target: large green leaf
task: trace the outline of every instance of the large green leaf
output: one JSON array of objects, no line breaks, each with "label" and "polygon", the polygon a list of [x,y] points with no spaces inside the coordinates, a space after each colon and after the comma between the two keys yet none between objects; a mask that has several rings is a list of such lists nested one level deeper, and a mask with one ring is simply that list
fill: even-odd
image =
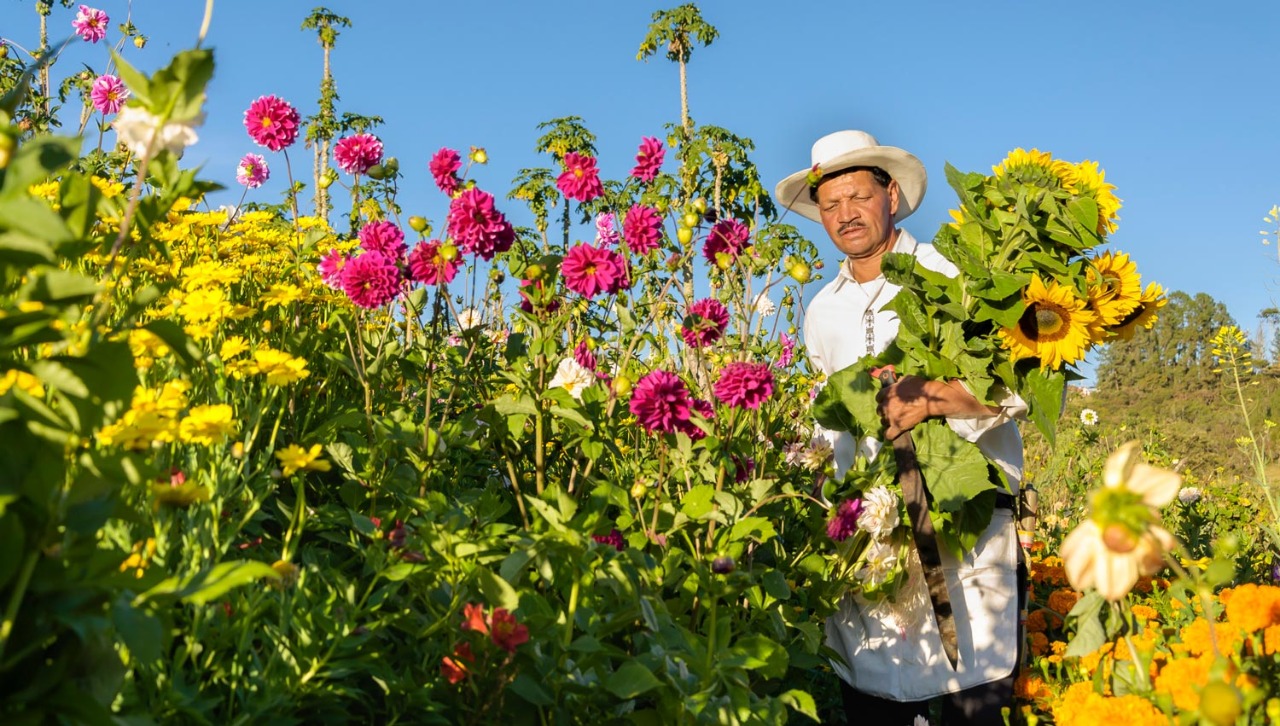
[{"label": "large green leaf", "polygon": [[662,684],[648,668],[636,661],[627,661],[605,680],[605,687],[618,698],[626,700],[634,698]]},{"label": "large green leaf", "polygon": [[716,491],[711,485],[695,485],[681,498],[681,511],[690,518],[695,520],[705,516],[713,510],[713,500]]},{"label": "large green leaf", "polygon": [[1033,368],[1024,375],[1024,387],[1020,393],[1029,406],[1028,416],[1052,446],[1056,439],[1056,427],[1065,399],[1066,376],[1060,371],[1045,371],[1039,368]]},{"label": "large green leaf", "polygon": [[31,185],[54,176],[79,156],[81,142],[79,138],[46,135],[35,137],[21,144],[13,156],[4,176],[4,184],[0,192],[0,198],[12,198],[24,196]]},{"label": "large green leaf", "polygon": [[925,483],[933,497],[936,508],[940,511],[949,512],[957,511],[967,501],[979,494],[994,487],[988,476],[988,462],[976,445],[963,439],[941,420],[928,420],[912,429],[912,437],[915,443],[917,457]]},{"label": "large green leaf", "polygon": [[199,572],[183,581],[176,577],[167,578],[139,596],[134,604],[139,604],[153,600],[174,598],[196,605],[203,605],[220,597],[235,588],[265,578],[277,580],[281,577],[271,566],[259,561],[224,561],[210,568]]},{"label": "large green leaf", "polygon": [[881,424],[877,412],[876,396],[881,386],[872,379],[862,362],[831,374],[814,401],[811,409],[816,422],[831,430],[852,432],[856,437],[879,431]]},{"label": "large green leaf", "polygon": [[487,568],[482,566],[476,566],[475,573],[478,585],[487,603],[492,607],[501,607],[513,612],[519,605],[519,595],[510,583]]},{"label": "large green leaf", "polygon": [[718,665],[723,668],[739,668],[756,670],[766,678],[782,678],[786,674],[789,658],[786,649],[766,636],[757,634],[738,638],[728,650],[727,654],[723,654],[718,660]]}]

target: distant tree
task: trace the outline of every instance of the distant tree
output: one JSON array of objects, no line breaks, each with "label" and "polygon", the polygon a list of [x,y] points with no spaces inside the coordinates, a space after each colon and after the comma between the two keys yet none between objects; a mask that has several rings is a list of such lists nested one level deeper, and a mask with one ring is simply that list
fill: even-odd
[{"label": "distant tree", "polygon": [[1196,293],[1193,297],[1179,290],[1168,294],[1168,304],[1161,310],[1157,321],[1150,331],[1141,331],[1129,341],[1115,341],[1104,347],[1097,374],[1098,390],[1124,392],[1176,387],[1181,390],[1192,388],[1216,388],[1219,379],[1214,372],[1211,339],[1222,326],[1235,324],[1225,305],[1204,293]]}]

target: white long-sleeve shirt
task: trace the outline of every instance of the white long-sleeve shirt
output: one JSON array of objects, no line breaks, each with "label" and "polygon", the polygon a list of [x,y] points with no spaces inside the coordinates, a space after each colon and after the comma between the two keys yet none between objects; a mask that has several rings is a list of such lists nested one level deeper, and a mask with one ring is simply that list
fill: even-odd
[{"label": "white long-sleeve shirt", "polygon": [[[943,547],[941,555],[957,627],[959,660],[954,669],[945,656],[918,560],[909,563],[910,579],[895,603],[869,603],[857,595],[844,598],[841,609],[826,622],[827,644],[845,657],[846,664],[832,664],[844,680],[862,692],[901,701],[916,701],[1007,677],[1016,665],[1018,622],[1016,583],[1017,544],[1012,511],[998,509],[972,552],[959,562]],[[814,368],[828,375],[853,364],[867,354],[882,352],[896,336],[899,322],[895,312],[882,309],[901,289],[881,276],[869,282],[857,283],[844,263],[837,274],[805,308],[804,342]],[[1023,468],[1022,442],[1014,419],[1025,416],[1026,404],[1014,394],[1001,401],[1002,412],[989,417],[946,419],[951,428],[978,448],[1004,471],[1016,494]],[[833,444],[837,477],[847,471],[859,450],[872,457],[883,443],[873,439],[857,442],[851,433],[819,430]],[[954,277],[958,269],[930,246],[919,244],[908,232],[900,229],[893,251],[913,254],[927,268]],[[870,331],[865,323],[867,310],[872,312]]]}]

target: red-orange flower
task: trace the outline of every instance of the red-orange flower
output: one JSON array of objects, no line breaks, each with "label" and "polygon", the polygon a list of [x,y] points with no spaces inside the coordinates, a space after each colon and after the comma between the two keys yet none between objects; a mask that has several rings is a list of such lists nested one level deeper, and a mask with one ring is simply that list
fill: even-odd
[{"label": "red-orange flower", "polygon": [[494,644],[510,652],[514,652],[517,646],[528,641],[529,637],[528,628],[516,621],[515,617],[503,608],[496,608],[493,613],[490,621],[492,630],[491,637]]},{"label": "red-orange flower", "polygon": [[466,663],[473,663],[475,659],[469,643],[463,642],[455,647],[453,657],[443,657],[441,665],[441,675],[451,684],[456,684],[463,680],[471,673]]},{"label": "red-orange flower", "polygon": [[488,618],[485,617],[484,606],[480,604],[469,603],[464,606],[464,621],[462,625],[462,630],[473,630],[483,635],[489,634]]}]

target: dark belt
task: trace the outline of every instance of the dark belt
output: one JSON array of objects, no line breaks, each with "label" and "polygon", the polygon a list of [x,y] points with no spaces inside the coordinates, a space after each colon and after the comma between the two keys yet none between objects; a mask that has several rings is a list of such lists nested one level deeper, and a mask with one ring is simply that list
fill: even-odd
[{"label": "dark belt", "polygon": [[1004,491],[996,491],[995,508],[1000,509],[1005,509],[1016,513],[1018,509],[1017,504],[1017,497]]}]

